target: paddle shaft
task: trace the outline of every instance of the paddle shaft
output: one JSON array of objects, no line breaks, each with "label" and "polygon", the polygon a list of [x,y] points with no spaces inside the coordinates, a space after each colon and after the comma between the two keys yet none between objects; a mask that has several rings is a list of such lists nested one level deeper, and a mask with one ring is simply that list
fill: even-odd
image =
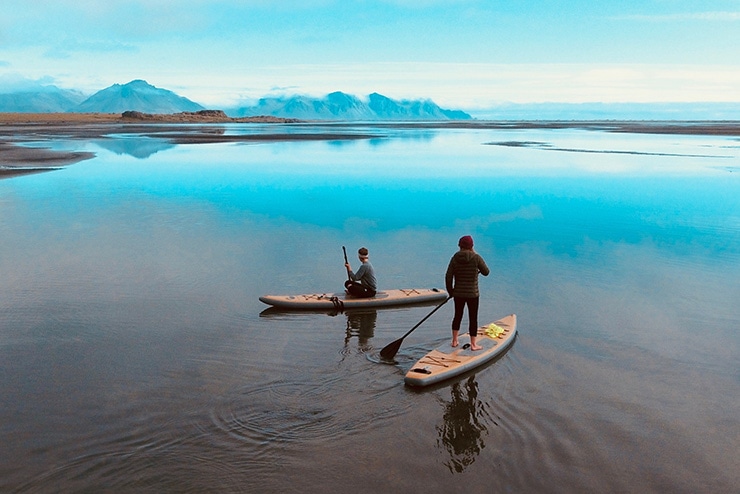
[{"label": "paddle shaft", "polygon": [[[345,265],[349,263],[348,262],[347,254],[345,246],[342,246],[343,251],[344,255]],[[347,266],[347,270],[348,280],[351,281],[350,270]]]},{"label": "paddle shaft", "polygon": [[408,335],[416,329],[432,315],[445,304],[448,302],[451,297],[448,297],[441,303],[437,306],[427,315],[412,328],[405,334],[400,338],[401,340],[408,336]]},{"label": "paddle shaft", "polygon": [[380,353],[381,357],[388,359],[393,358],[396,354],[401,345],[402,341],[425,321],[435,313],[439,309],[449,301],[453,297],[448,296],[444,301],[437,306],[428,314],[405,334],[400,338],[391,343],[383,348]]}]

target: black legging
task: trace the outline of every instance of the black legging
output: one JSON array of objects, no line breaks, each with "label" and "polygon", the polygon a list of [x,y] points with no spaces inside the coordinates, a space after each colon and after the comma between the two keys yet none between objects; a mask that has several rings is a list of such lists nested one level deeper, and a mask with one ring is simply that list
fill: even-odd
[{"label": "black legging", "polygon": [[373,290],[360,283],[348,280],[344,282],[348,293],[353,296],[357,298],[368,298],[376,296],[376,291]]},{"label": "black legging", "polygon": [[465,305],[467,304],[468,308],[469,324],[469,335],[473,337],[477,337],[478,321],[479,297],[471,298],[454,297],[454,304],[455,310],[452,325],[452,331],[459,331],[461,324]]}]

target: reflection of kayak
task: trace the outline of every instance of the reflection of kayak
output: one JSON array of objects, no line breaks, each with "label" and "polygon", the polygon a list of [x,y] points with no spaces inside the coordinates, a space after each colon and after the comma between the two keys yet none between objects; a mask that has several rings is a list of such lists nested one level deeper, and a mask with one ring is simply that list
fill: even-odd
[{"label": "reflection of kayak", "polygon": [[258,298],[261,302],[281,309],[304,310],[339,309],[367,307],[382,307],[404,305],[445,300],[448,292],[435,288],[427,289],[413,288],[411,289],[393,289],[380,291],[372,298],[358,298],[352,297],[345,293],[320,293],[293,295],[265,295]]},{"label": "reflection of kayak", "polygon": [[475,352],[469,349],[469,337],[467,333],[459,335],[458,339],[459,343],[458,347],[452,348],[449,339],[427,354],[414,364],[406,374],[404,380],[407,385],[414,386],[425,386],[439,382],[464,373],[481,365],[491,360],[505,351],[513,341],[516,333],[516,315],[512,314],[490,324],[482,326],[478,330],[477,344],[484,348]]}]

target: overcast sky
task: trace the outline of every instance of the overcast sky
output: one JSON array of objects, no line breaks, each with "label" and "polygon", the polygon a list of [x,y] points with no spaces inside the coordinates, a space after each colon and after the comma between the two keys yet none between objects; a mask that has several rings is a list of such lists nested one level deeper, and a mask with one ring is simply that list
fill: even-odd
[{"label": "overcast sky", "polygon": [[31,84],[54,85],[91,94],[110,85],[141,79],[211,107],[222,107],[268,95],[289,94],[324,95],[337,89],[361,97],[375,91],[395,99],[430,98],[443,107],[458,109],[484,108],[504,102],[639,102],[740,101],[740,0],[300,0],[127,0],[0,0],[0,90],[4,92]]}]

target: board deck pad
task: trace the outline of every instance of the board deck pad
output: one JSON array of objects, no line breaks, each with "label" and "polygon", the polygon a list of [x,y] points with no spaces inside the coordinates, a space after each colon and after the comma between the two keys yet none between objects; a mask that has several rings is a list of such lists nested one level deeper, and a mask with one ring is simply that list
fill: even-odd
[{"label": "board deck pad", "polygon": [[425,386],[449,379],[480,366],[501,354],[513,342],[516,332],[516,315],[512,314],[503,318],[478,328],[477,344],[483,349],[474,351],[470,349],[470,339],[468,333],[460,334],[458,338],[458,347],[451,347],[451,340],[447,340],[425,355],[414,364],[404,377],[405,383],[410,386]]}]

